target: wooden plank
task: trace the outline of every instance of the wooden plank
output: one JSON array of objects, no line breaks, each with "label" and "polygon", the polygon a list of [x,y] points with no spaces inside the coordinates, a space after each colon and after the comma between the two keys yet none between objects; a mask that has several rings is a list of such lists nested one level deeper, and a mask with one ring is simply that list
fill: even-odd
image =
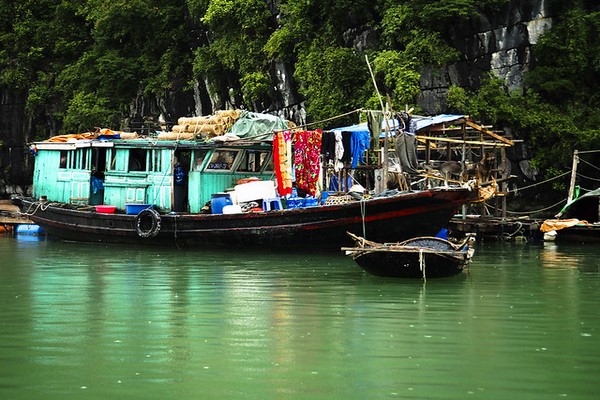
[{"label": "wooden plank", "polygon": [[512,144],[499,143],[486,141],[477,141],[457,139],[446,138],[429,136],[417,135],[417,140],[423,139],[442,142],[451,143],[465,144],[480,145],[492,147],[499,147],[506,146],[504,147],[512,146]]},{"label": "wooden plank", "polygon": [[466,124],[471,127],[488,135],[492,137],[505,143],[510,146],[513,146],[514,144],[512,141],[494,133],[470,120],[465,120]]}]

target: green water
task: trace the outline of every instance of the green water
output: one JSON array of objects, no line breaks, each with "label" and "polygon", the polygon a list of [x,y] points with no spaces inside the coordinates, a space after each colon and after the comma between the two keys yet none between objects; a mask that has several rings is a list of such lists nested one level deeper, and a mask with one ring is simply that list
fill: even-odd
[{"label": "green water", "polygon": [[232,251],[195,251],[91,245],[0,237],[0,399],[465,399],[598,399],[600,368],[600,255],[595,247],[518,244],[478,244],[470,273],[446,279],[421,281],[377,278],[364,274],[350,259],[340,254],[265,253]]}]

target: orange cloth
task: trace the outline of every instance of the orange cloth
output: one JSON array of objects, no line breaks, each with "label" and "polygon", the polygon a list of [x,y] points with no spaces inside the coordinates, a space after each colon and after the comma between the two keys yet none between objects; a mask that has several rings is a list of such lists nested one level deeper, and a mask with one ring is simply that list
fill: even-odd
[{"label": "orange cloth", "polygon": [[545,220],[540,227],[540,231],[544,233],[551,231],[556,231],[577,225],[590,225],[586,220],[573,219],[553,219]]},{"label": "orange cloth", "polygon": [[278,185],[277,189],[281,197],[292,193],[292,158],[293,156],[291,148],[291,133],[287,131],[276,133],[273,142],[273,152],[275,171]]}]

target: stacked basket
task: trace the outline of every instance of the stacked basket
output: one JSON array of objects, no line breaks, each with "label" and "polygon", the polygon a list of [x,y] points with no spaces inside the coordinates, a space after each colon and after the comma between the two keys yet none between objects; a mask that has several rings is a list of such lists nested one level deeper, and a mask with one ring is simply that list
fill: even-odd
[{"label": "stacked basket", "polygon": [[158,138],[162,140],[193,140],[197,138],[211,138],[225,134],[238,119],[242,110],[222,110],[217,112],[213,115],[194,117],[182,117],[178,119],[178,124],[174,125],[171,132],[164,132],[160,133]]}]

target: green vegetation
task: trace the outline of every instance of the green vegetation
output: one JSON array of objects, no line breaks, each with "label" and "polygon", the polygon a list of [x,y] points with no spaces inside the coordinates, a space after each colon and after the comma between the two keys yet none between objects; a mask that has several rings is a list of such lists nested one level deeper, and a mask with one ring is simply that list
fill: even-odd
[{"label": "green vegetation", "polygon": [[468,94],[464,89],[454,87],[449,91],[448,102],[451,111],[463,112],[498,127],[509,127],[519,139],[523,139],[534,151],[534,160],[538,167],[550,176],[564,172],[565,168],[570,167],[574,148],[581,151],[600,149],[600,86],[597,77],[600,72],[600,43],[597,39],[600,35],[600,13],[584,13],[581,9],[575,8],[566,12],[550,32],[543,36],[533,50],[538,63],[526,77],[526,89],[524,93],[508,92],[499,80],[494,78],[487,79],[477,91]]},{"label": "green vegetation", "polygon": [[[117,127],[130,114],[133,103],[141,97],[159,103],[176,88],[191,93],[195,81],[206,83],[211,99],[223,102],[214,107],[236,106],[258,111],[270,108],[275,97],[274,62],[283,62],[291,67],[298,93],[305,98],[309,120],[317,121],[361,107],[380,108],[365,58],[367,54],[381,94],[396,110],[414,104],[420,89],[420,73],[424,65],[443,65],[460,60],[460,53],[448,41],[453,28],[479,13],[493,14],[510,0],[278,0],[278,15],[266,0],[81,0],[24,0],[19,2],[0,0],[0,85],[27,93],[26,111],[33,124],[33,136],[46,137],[52,134],[87,131],[97,126]],[[478,88],[451,87],[448,93],[448,111],[469,114],[484,123],[507,128],[533,147],[537,166],[547,171],[570,162],[573,148],[582,150],[600,147],[600,99],[597,78],[600,67],[600,13],[583,10],[582,2],[550,1],[556,16],[553,29],[542,37],[532,51],[536,62],[528,75],[523,93],[510,92],[492,76]]]}]

